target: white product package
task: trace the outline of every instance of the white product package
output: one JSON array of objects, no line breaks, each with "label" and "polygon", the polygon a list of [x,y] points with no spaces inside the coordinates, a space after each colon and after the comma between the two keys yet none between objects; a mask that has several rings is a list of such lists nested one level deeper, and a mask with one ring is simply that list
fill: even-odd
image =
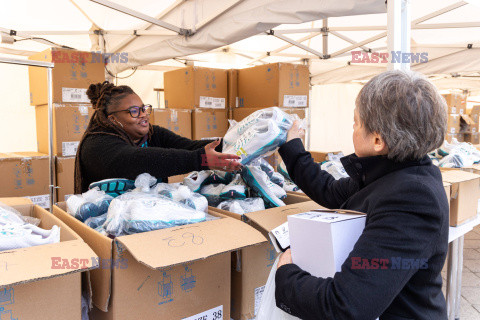
[{"label": "white product package", "polygon": [[231,126],[225,135],[223,141],[223,153],[235,154],[241,157],[240,162],[245,165],[249,164],[257,158],[271,154],[286,141],[287,133],[295,120],[299,120],[298,115],[289,115],[277,107],[273,107],[256,111],[241,121]]},{"label": "white product package", "polygon": [[260,305],[258,312],[256,316],[256,320],[294,320],[299,318],[293,316],[287,313],[280,309],[276,306],[275,293],[275,276],[280,255],[278,256],[275,261],[271,269],[262,297]]},{"label": "white product package", "polygon": [[262,198],[248,198],[243,200],[229,200],[221,202],[217,207],[217,208],[238,214],[242,215],[246,213],[265,210],[264,202]]},{"label": "white product package", "polygon": [[480,162],[480,151],[475,148],[472,144],[464,142],[460,142],[455,138],[453,138],[451,143],[448,143],[448,141],[444,141],[444,143],[436,152],[437,156],[443,157],[439,162],[440,167],[452,168],[456,168],[467,167],[479,162]]},{"label": "white product package", "polygon": [[340,161],[326,161],[321,165],[321,169],[326,171],[332,175],[336,180],[343,178],[349,177]]}]

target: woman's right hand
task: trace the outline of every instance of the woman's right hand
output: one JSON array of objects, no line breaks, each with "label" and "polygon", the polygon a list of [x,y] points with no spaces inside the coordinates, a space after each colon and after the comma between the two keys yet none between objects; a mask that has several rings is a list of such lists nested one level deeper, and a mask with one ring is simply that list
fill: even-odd
[{"label": "woman's right hand", "polygon": [[205,146],[205,158],[202,164],[206,164],[210,169],[215,170],[220,170],[230,172],[237,171],[242,168],[242,164],[236,160],[240,159],[240,157],[236,155],[228,154],[224,154],[216,151],[215,149],[220,143],[220,139],[217,140],[210,143]]},{"label": "woman's right hand", "polygon": [[287,134],[287,138],[286,142],[298,138],[302,139],[305,135],[305,130],[299,127],[301,126],[301,122],[300,120],[296,120],[290,129]]}]

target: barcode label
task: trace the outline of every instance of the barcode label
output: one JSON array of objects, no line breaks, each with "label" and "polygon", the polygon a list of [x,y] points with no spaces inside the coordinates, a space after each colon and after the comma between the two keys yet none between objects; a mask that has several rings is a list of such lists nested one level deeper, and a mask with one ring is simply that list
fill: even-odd
[{"label": "barcode label", "polygon": [[200,100],[199,107],[202,108],[208,108],[225,109],[225,98],[208,97],[204,96],[200,96]]},{"label": "barcode label", "polygon": [[31,196],[27,196],[32,202],[33,204],[38,205],[43,208],[48,209],[50,208],[50,195],[46,194],[48,195]]},{"label": "barcode label", "polygon": [[77,88],[62,88],[62,101],[65,102],[72,102],[89,103],[90,101],[86,93],[87,89]]},{"label": "barcode label", "polygon": [[86,105],[81,105],[79,106],[78,107],[79,113],[84,116],[88,116],[89,107]]},{"label": "barcode label", "polygon": [[455,133],[455,128],[451,127],[453,128],[450,128],[450,133],[453,134]]},{"label": "barcode label", "polygon": [[305,95],[284,95],[284,99],[283,104],[284,107],[307,107],[307,96]]},{"label": "barcode label", "polygon": [[217,307],[195,315],[182,319],[183,320],[216,320],[223,319],[223,305]]},{"label": "barcode label", "polygon": [[62,142],[62,156],[75,156],[77,152],[78,144],[79,146],[79,141],[75,141],[71,142]]},{"label": "barcode label", "polygon": [[256,316],[258,313],[259,308],[260,308],[262,296],[264,292],[265,288],[265,286],[262,286],[254,289],[254,315]]}]

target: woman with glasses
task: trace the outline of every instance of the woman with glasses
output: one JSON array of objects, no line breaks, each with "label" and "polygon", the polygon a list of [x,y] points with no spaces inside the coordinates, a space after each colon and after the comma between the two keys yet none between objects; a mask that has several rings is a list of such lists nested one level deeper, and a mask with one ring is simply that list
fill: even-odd
[{"label": "woman with glasses", "polygon": [[205,140],[195,141],[182,137],[162,127],[152,126],[149,122],[149,115],[152,110],[152,105],[145,105],[137,94],[129,86],[116,86],[107,81],[90,85],[87,93],[95,111],[78,147],[75,163],[75,194],[82,193],[88,190],[91,183],[107,179],[120,178],[134,180],[138,174],[147,172],[162,181],[167,182],[169,176],[207,169],[220,169],[226,171],[238,170],[241,166],[236,155],[222,154],[220,140],[212,141]]}]

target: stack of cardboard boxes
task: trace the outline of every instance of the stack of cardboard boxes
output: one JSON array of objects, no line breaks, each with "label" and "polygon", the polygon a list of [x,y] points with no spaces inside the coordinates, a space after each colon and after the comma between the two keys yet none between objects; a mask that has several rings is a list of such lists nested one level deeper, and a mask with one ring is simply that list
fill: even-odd
[{"label": "stack of cardboard boxes", "polygon": [[[29,57],[30,60],[54,62],[55,66],[52,71],[53,95],[53,153],[56,157],[57,200],[64,201],[65,197],[73,193],[74,163],[78,145],[93,113],[93,109],[87,96],[86,92],[90,84],[105,81],[105,72],[103,58],[97,54],[66,49],[52,48]],[[49,153],[48,120],[48,91],[47,72],[45,68],[29,67],[30,97],[31,106],[35,106],[38,151],[45,154]],[[46,175],[45,185],[48,185],[48,175]]]},{"label": "stack of cardboard boxes", "polygon": [[469,115],[470,118],[473,123],[469,128],[471,132],[467,133],[465,133],[464,140],[473,144],[480,144],[479,125],[480,105],[476,105],[470,110]]},{"label": "stack of cardboard boxes", "polygon": [[447,103],[447,111],[448,115],[447,126],[447,130],[445,139],[449,142],[454,138],[461,142],[465,141],[468,142],[477,143],[479,137],[478,134],[478,113],[480,110],[477,111],[476,121],[471,118],[471,114],[467,114],[466,101],[466,95],[458,93],[452,93],[443,95]]}]

